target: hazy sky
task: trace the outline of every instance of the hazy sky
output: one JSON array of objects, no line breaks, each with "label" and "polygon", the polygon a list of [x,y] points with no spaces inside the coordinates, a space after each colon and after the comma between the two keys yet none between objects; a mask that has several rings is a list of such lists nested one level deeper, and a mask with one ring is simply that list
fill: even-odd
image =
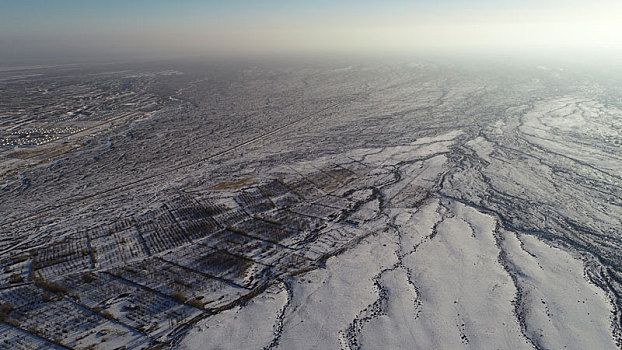
[{"label": "hazy sky", "polygon": [[199,1],[187,0],[0,0],[0,61],[13,62],[50,58],[69,61],[83,58],[137,56],[179,56],[209,54],[330,53],[432,52],[496,53],[546,52],[587,53],[614,55],[622,53],[622,0],[520,0],[425,0],[415,1],[393,0],[378,1],[360,0],[356,1],[318,0],[313,1],[279,0],[258,1],[242,0]]}]

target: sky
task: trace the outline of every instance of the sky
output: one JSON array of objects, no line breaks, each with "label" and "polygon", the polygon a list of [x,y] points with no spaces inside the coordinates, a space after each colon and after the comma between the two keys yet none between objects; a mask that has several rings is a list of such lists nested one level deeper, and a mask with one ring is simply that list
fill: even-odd
[{"label": "sky", "polygon": [[416,1],[394,0],[377,1],[363,0],[317,0],[313,1],[279,0],[254,1],[248,0],[176,0],[0,0],[0,62],[59,61],[115,57],[177,57],[207,55],[298,54],[432,52],[452,54],[477,53],[532,53],[622,55],[622,1],[616,0],[422,0]]}]

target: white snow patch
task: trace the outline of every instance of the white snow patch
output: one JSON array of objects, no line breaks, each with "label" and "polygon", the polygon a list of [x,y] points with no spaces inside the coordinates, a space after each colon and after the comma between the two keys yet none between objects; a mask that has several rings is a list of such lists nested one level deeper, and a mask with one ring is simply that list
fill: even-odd
[{"label": "white snow patch", "polygon": [[287,291],[277,285],[269,288],[262,294],[254,298],[245,305],[224,311],[200,322],[190,331],[179,346],[179,350],[204,349],[257,349],[269,345],[273,338],[274,326],[277,321],[277,315],[287,302]]},{"label": "white snow patch", "polygon": [[522,290],[528,336],[536,343],[547,349],[616,349],[611,330],[611,313],[613,308],[603,291],[585,279],[582,261],[575,258],[569,253],[560,249],[551,247],[532,236],[521,235],[519,240],[513,233],[505,232],[502,246],[507,252],[507,257],[515,270]]},{"label": "white snow patch", "polygon": [[379,297],[372,280],[380,271],[396,262],[394,237],[384,233],[376,236],[372,236],[364,240],[357,246],[338,256],[328,259],[325,269],[314,270],[296,279],[293,288],[292,302],[286,314],[286,320],[279,346],[282,349],[339,349],[343,344],[340,340],[340,332],[344,331],[361,310],[371,304]]}]

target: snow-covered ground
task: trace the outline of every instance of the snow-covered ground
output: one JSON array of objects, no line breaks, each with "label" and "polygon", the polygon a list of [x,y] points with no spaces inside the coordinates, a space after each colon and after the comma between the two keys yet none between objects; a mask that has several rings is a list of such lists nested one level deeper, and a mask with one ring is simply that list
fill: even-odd
[{"label": "snow-covered ground", "polygon": [[237,69],[169,64],[142,69],[116,66],[58,79],[64,73],[52,70],[0,85],[9,96],[0,113],[9,116],[0,122],[2,141],[23,143],[53,131],[82,130],[51,143],[0,149],[0,348],[58,348],[301,349],[611,349],[622,347],[622,83],[563,68],[446,66],[420,62],[404,64],[350,64],[281,68],[256,66]]},{"label": "snow-covered ground", "polygon": [[[512,230],[495,214],[475,205],[434,194],[449,169],[445,152],[458,141],[459,131],[437,137],[419,140],[408,146],[379,149],[362,149],[349,152],[347,156],[371,167],[396,169],[398,181],[383,184],[381,206],[376,208],[375,215],[366,214],[358,228],[374,232],[343,253],[330,257],[323,267],[282,281],[282,296],[271,290],[245,305],[208,318],[198,324],[181,343],[184,349],[196,348],[200,344],[209,344],[209,348],[252,349],[256,348],[305,349],[561,349],[617,349],[612,325],[614,309],[609,296],[586,278],[583,258],[542,241],[536,235]],[[476,151],[479,157],[489,160],[494,150],[482,137],[467,142],[465,146]],[[417,198],[413,188],[428,192],[416,202],[407,199]],[[316,161],[320,164],[327,162],[323,158]]]}]

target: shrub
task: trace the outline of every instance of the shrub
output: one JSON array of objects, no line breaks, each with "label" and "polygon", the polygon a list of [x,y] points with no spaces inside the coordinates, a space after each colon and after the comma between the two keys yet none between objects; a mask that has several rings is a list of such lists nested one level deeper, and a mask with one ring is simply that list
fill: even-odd
[{"label": "shrub", "polygon": [[198,299],[194,298],[188,301],[188,305],[189,305],[196,308],[201,309],[203,308],[204,304],[203,302]]},{"label": "shrub", "polygon": [[282,224],[278,221],[272,218],[268,217],[263,217],[258,215],[254,215],[254,217],[255,219],[263,221],[269,223],[277,225],[281,225]]},{"label": "shrub", "polygon": [[90,283],[95,280],[95,276],[91,273],[87,273],[83,275],[82,278],[85,283]]},{"label": "shrub", "polygon": [[56,282],[52,281],[47,281],[42,278],[38,277],[34,280],[35,287],[36,286],[52,293],[59,294],[65,294],[67,291],[65,287]]},{"label": "shrub", "polygon": [[175,300],[181,303],[183,303],[186,301],[186,297],[183,293],[178,291],[175,291],[171,293],[171,297]]},{"label": "shrub", "polygon": [[115,319],[114,317],[109,311],[105,310],[100,312],[99,313],[104,317],[110,319]]},{"label": "shrub", "polygon": [[14,309],[14,308],[11,303],[7,302],[5,303],[0,303],[0,321],[5,321],[8,319],[9,315]]},{"label": "shrub", "polygon": [[51,301],[51,295],[48,293],[43,293],[42,297],[42,301],[44,302],[48,302]]},{"label": "shrub", "polygon": [[12,284],[20,283],[24,281],[24,279],[21,275],[17,274],[11,274],[9,278],[9,283]]}]

